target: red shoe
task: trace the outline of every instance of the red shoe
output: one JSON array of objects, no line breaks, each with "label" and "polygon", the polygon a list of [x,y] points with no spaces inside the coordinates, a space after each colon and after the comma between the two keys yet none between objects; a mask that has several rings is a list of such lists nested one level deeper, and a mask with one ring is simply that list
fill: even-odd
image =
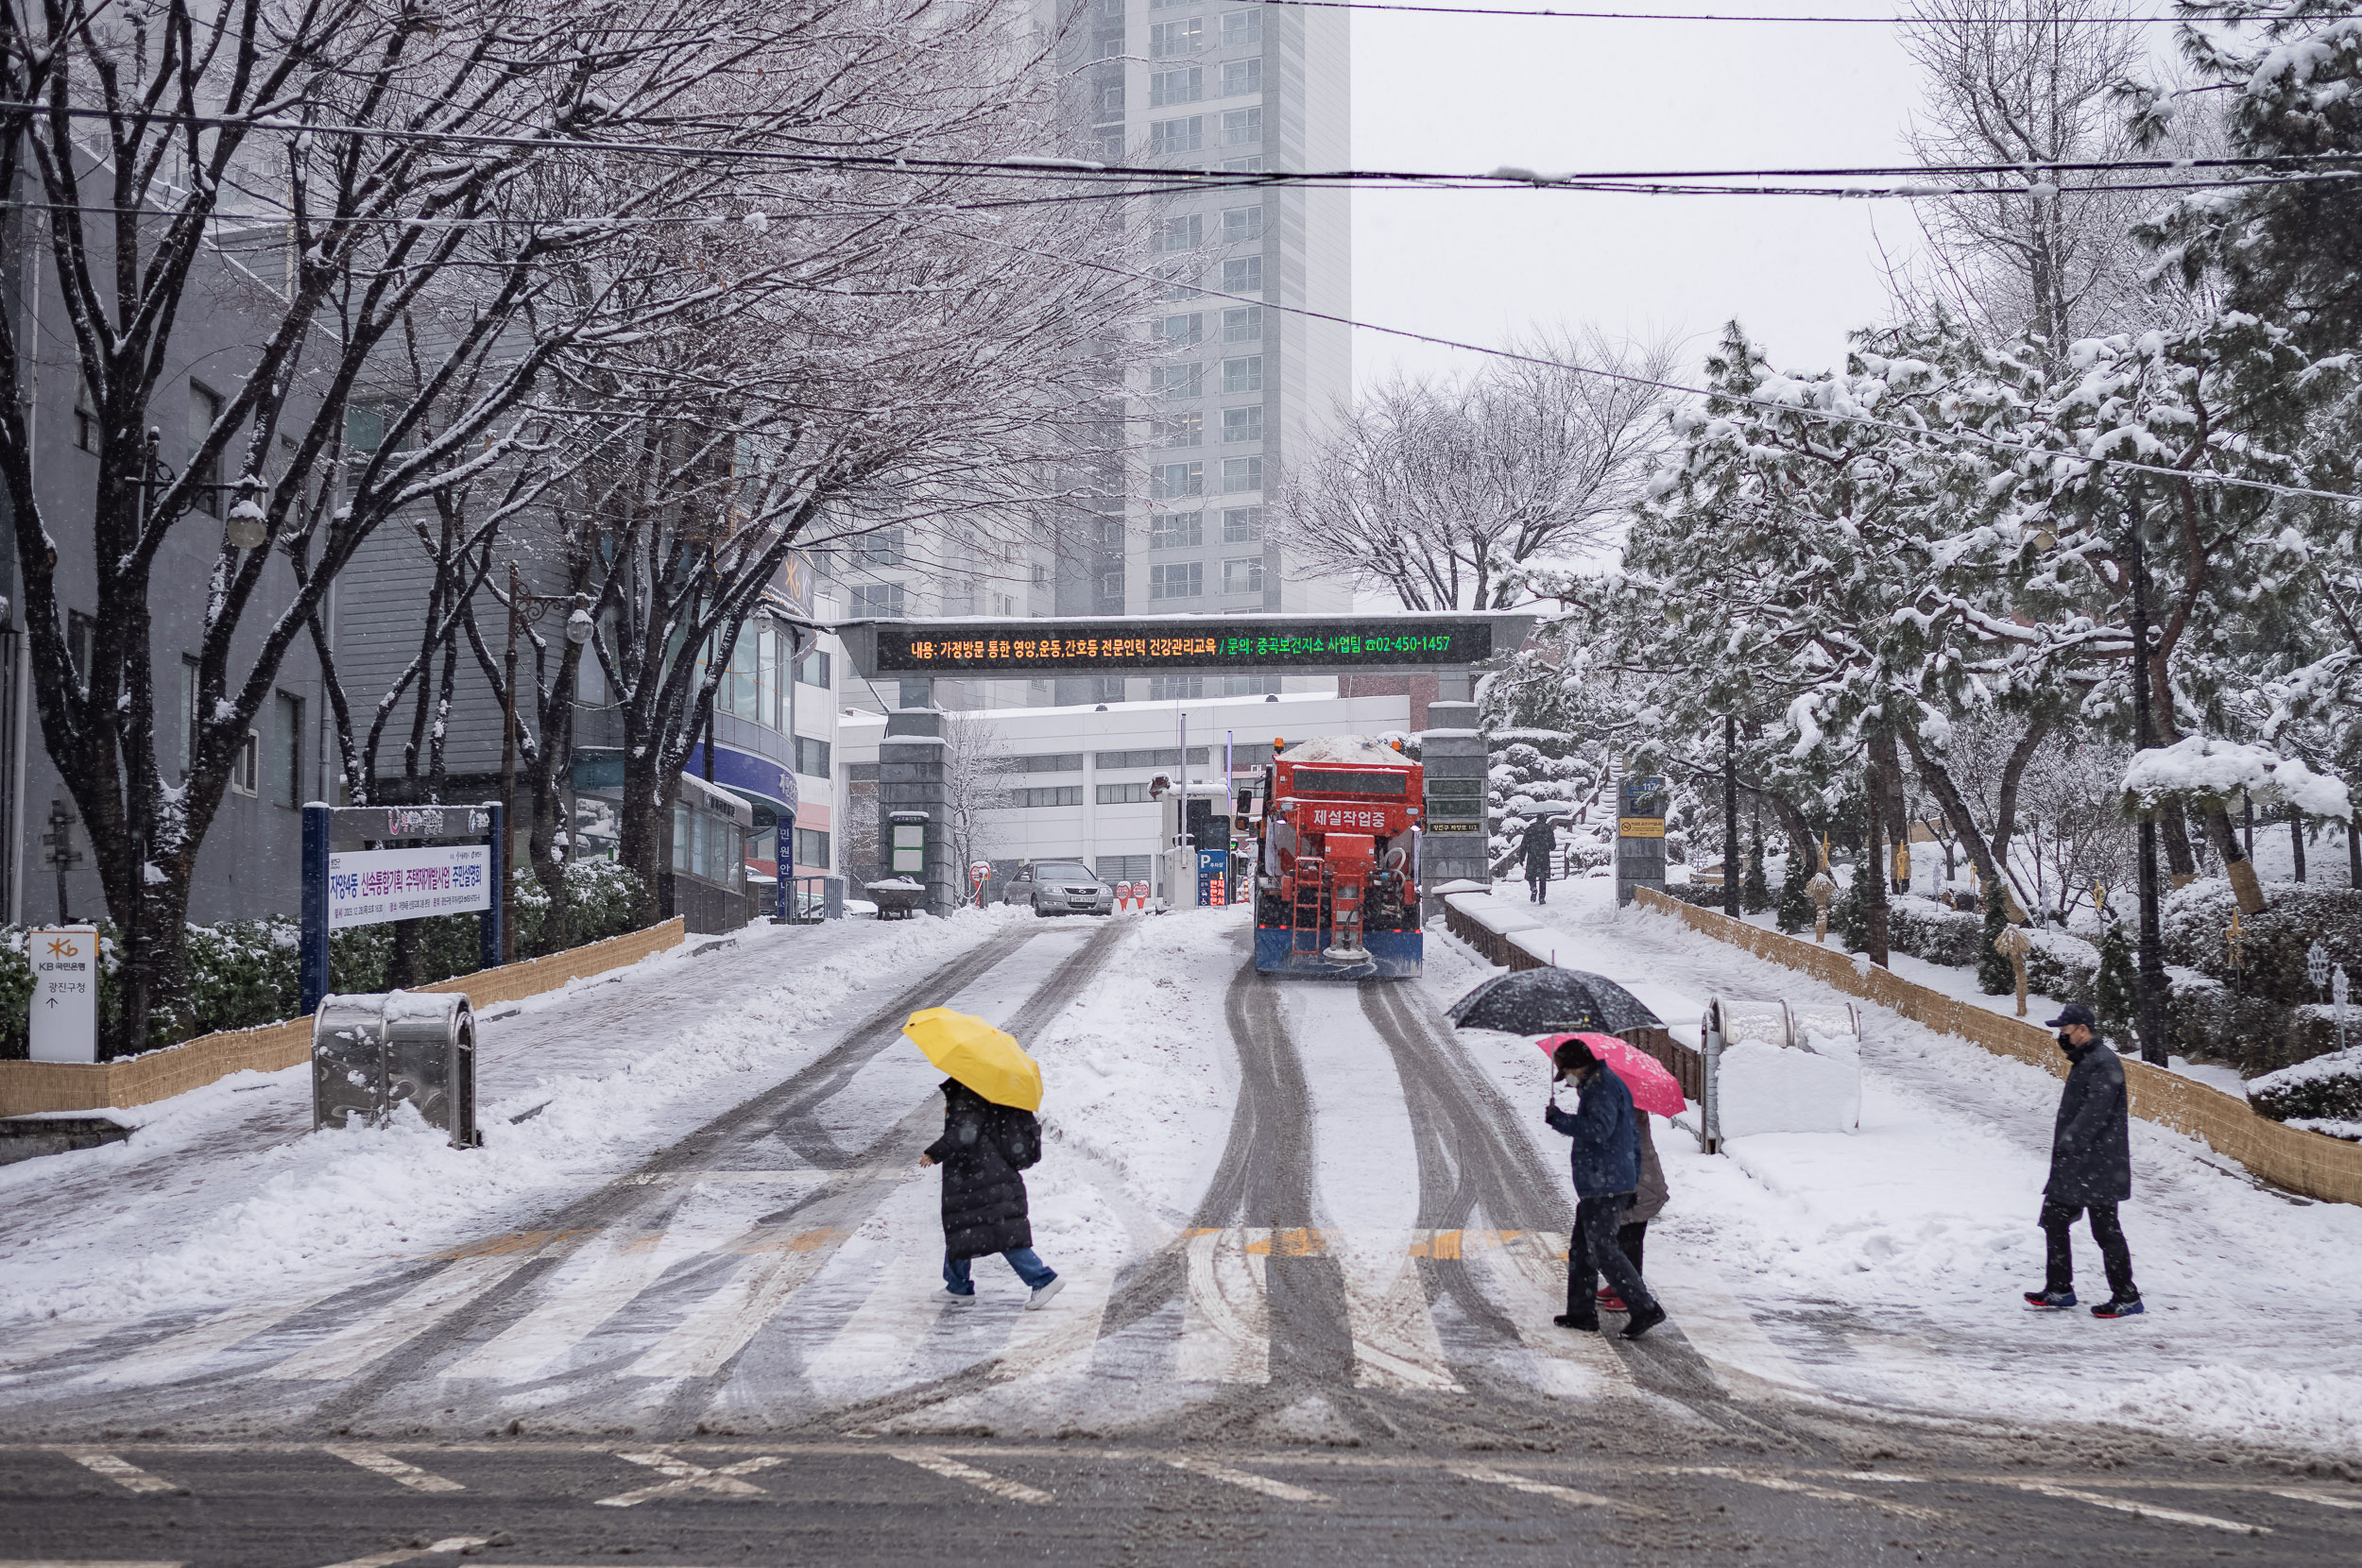
[{"label": "red shoe", "polygon": [[1622,1313],[1628,1310],[1627,1306],[1612,1288],[1602,1287],[1598,1290],[1596,1298],[1599,1307],[1608,1311]]}]

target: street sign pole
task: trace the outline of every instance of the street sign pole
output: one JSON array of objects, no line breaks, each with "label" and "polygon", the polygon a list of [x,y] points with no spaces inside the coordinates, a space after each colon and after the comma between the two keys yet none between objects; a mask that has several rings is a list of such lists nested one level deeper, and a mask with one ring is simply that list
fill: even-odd
[{"label": "street sign pole", "polygon": [[301,930],[300,966],[300,1013],[305,1016],[316,1013],[330,982],[330,960],[328,901],[328,867],[331,839],[331,808],[323,802],[307,803],[302,810],[302,863]]}]

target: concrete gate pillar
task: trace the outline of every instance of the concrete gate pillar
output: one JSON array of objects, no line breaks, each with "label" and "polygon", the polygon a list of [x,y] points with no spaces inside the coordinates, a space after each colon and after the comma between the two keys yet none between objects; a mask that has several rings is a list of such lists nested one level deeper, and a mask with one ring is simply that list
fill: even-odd
[{"label": "concrete gate pillar", "polygon": [[1476,703],[1470,699],[1468,674],[1444,675],[1441,695],[1428,707],[1428,726],[1421,734],[1426,796],[1423,806],[1424,833],[1421,854],[1421,894],[1457,878],[1491,882],[1485,796],[1488,751]]},{"label": "concrete gate pillar", "polygon": [[[924,704],[933,702],[931,689],[920,699],[922,707],[903,708],[889,714],[879,749],[881,846],[889,841],[891,818],[896,811],[923,811],[928,817],[925,907],[934,914],[949,914],[959,901],[958,881],[948,833],[949,811],[945,798],[943,713]],[[904,687],[917,687],[923,683],[906,682]]]}]

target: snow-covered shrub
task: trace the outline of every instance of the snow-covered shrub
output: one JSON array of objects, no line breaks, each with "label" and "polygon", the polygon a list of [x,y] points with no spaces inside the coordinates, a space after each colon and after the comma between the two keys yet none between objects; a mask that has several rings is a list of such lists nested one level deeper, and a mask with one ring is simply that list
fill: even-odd
[{"label": "snow-covered shrub", "polygon": [[1815,910],[1806,888],[1811,873],[1806,869],[1803,859],[1791,853],[1788,860],[1776,909],[1776,925],[1785,934],[1797,935],[1809,929],[1815,921]]},{"label": "snow-covered shrub", "polygon": [[1759,912],[1771,906],[1771,898],[1766,874],[1764,843],[1759,832],[1754,838],[1747,855],[1741,891],[1742,908],[1749,913]]},{"label": "snow-covered shrub", "polygon": [[1959,966],[1973,963],[1975,946],[1982,932],[1978,917],[1948,909],[1931,899],[1912,895],[1895,895],[1890,896],[1890,946],[1895,949],[1935,963]]},{"label": "snow-covered shrub", "polygon": [[1984,994],[1997,996],[2011,993],[2014,988],[2014,973],[2011,962],[1994,945],[2007,924],[2006,900],[1989,895],[1985,901],[1979,940],[1974,959],[1980,989]]},{"label": "snow-covered shrub", "polygon": [[2248,1082],[2248,1100],[2259,1114],[2283,1121],[2302,1118],[2320,1118],[2342,1121],[2362,1120],[2362,1047],[2356,1047],[2288,1066]]},{"label": "snow-covered shrub", "polygon": [[2112,921],[2098,945],[2099,963],[2094,985],[2093,1004],[2103,1032],[2119,1039],[2131,1039],[2138,1009],[2133,945],[2124,920]]},{"label": "snow-covered shrub", "polygon": [[[2314,940],[2321,942],[2332,963],[2345,965],[2351,977],[2362,981],[2362,891],[2276,882],[2267,887],[2268,907],[2258,914],[2241,919],[2239,990],[2290,1005],[2320,1000],[2306,976],[2306,958]],[[2229,933],[2236,900],[2227,880],[2207,878],[2170,894],[2163,909],[2163,931],[2168,962],[2192,967],[2228,983],[2233,982]]]}]

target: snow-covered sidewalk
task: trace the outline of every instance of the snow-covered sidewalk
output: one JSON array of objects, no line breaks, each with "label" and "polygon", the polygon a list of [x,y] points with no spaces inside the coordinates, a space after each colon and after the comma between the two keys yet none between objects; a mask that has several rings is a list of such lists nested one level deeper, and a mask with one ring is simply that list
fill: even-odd
[{"label": "snow-covered sidewalk", "polygon": [[[2362,1211],[2274,1193],[2188,1137],[2133,1121],[2134,1193],[2123,1215],[2148,1315],[2114,1323],[2023,1309],[2018,1293],[2042,1284],[2042,1237],[2035,1226],[2060,1084],[2041,1071],[1865,1005],[1861,1125],[1857,1134],[1769,1134],[1731,1139],[1727,1158],[1703,1157],[1685,1133],[1663,1129],[1659,1143],[1675,1197],[1650,1243],[1718,1271],[1770,1332],[1768,1377],[1799,1378],[1823,1395],[1947,1416],[2099,1420],[2199,1436],[2285,1443],[2362,1457],[2362,1378],[2351,1373],[2362,1346]],[[1655,914],[1615,910],[1610,881],[1556,883],[1552,903],[1532,912],[1568,937],[1559,962],[1616,978],[1677,1026],[1694,1022],[1711,993],[1840,1014],[1849,997]],[[1478,1034],[1468,1044],[1520,1104],[1540,1099],[1543,1071],[1530,1042]],[[1492,971],[1460,943],[1432,938],[1428,985],[1454,997]],[[2087,1301],[2104,1296],[2096,1250],[2079,1228],[2078,1283]]]}]

